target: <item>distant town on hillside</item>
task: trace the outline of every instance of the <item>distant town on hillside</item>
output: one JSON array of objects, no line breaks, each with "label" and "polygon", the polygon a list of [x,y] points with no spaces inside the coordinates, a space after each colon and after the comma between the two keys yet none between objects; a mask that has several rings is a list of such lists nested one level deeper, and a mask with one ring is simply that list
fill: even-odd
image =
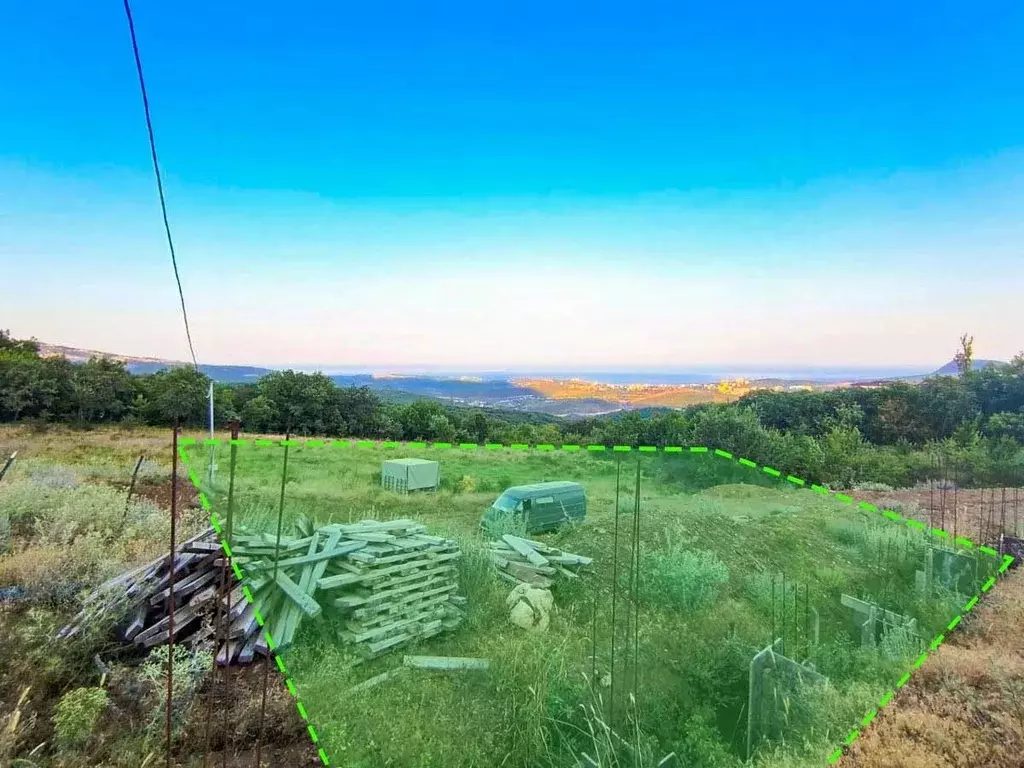
[{"label": "distant town on hillside", "polygon": [[[753,390],[816,391],[853,387],[871,388],[895,381],[916,383],[931,375],[956,375],[956,362],[951,361],[932,371],[899,375],[868,376],[862,373],[826,371],[785,375],[781,373],[753,378],[706,373],[654,375],[644,382],[645,374],[586,374],[561,376],[529,374],[488,374],[466,375],[372,373],[345,373],[327,374],[337,386],[367,387],[386,399],[400,401],[428,398],[451,404],[544,414],[559,417],[584,417],[651,408],[679,408],[704,403],[734,401]],[[44,356],[62,356],[78,364],[95,356],[121,361],[134,374],[149,374],[188,363],[149,357],[130,356],[57,345],[40,343],[40,353]],[[201,364],[198,369],[218,383],[252,383],[276,369],[250,366]],[[974,369],[1006,364],[995,360],[974,360]]]}]

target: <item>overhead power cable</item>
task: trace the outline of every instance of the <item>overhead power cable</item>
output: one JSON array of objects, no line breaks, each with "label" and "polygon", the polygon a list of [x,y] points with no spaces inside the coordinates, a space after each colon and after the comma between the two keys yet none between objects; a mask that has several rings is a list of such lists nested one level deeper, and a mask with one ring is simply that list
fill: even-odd
[{"label": "overhead power cable", "polygon": [[128,23],[143,103],[153,166],[158,192],[163,221],[179,297],[188,345],[193,364],[198,371],[198,364],[191,336],[186,308],[167,211],[166,203],[151,117],[147,91],[144,78],[141,60],[129,0],[124,0],[124,7]]}]

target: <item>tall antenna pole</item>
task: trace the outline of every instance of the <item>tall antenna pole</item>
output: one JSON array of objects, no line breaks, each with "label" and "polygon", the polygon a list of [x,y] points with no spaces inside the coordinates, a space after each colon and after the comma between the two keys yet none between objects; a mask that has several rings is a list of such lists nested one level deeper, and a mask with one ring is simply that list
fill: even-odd
[{"label": "tall antenna pole", "polygon": [[208,397],[208,409],[209,435],[211,442],[209,448],[209,480],[212,487],[214,481],[216,470],[216,447],[213,443],[214,435],[214,384],[212,379],[209,384]]}]

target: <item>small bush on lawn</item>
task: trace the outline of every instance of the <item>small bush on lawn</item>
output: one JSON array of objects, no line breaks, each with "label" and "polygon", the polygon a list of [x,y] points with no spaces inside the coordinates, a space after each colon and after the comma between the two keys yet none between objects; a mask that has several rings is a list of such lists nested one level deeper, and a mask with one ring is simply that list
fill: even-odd
[{"label": "small bush on lawn", "polygon": [[64,695],[56,705],[53,720],[58,744],[65,749],[81,748],[89,740],[97,721],[106,709],[108,704],[108,694],[102,687],[76,688]]},{"label": "small bush on lawn", "polygon": [[708,607],[714,602],[718,595],[720,587],[728,581],[729,573],[727,566],[712,552],[684,549],[678,546],[671,546],[668,550],[653,552],[643,557],[639,587],[641,596],[646,600],[679,609],[686,612],[696,612]]}]

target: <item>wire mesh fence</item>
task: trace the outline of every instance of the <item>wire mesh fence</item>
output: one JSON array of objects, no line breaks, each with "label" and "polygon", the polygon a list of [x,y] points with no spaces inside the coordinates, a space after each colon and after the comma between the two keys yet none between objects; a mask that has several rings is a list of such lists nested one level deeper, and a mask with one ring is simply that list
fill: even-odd
[{"label": "wire mesh fence", "polygon": [[[1015,489],[965,489],[935,477],[920,508],[855,505],[709,454],[490,452],[348,443],[344,449],[292,441],[243,441],[236,435],[217,446],[184,440],[172,460],[172,522],[165,557],[119,584],[128,592],[146,581],[144,614],[127,612],[122,638],[147,648],[150,683],[162,689],[161,758],[168,765],[277,765],[286,760],[330,761],[331,752],[404,764],[416,750],[460,766],[517,754],[524,764],[653,765],[677,756],[723,754],[745,761],[767,746],[784,748],[836,729],[821,701],[852,701],[858,686],[889,687],[995,570],[1001,552],[1021,521]],[[573,479],[586,488],[586,515],[543,532],[515,526],[486,540],[477,524],[511,489]],[[453,480],[435,493],[410,495],[381,483],[380,462],[406,453],[440,460]],[[182,524],[180,496],[198,488],[210,530]],[[422,701],[430,701],[431,726],[425,720]],[[447,610],[460,621],[442,627]]]}]

